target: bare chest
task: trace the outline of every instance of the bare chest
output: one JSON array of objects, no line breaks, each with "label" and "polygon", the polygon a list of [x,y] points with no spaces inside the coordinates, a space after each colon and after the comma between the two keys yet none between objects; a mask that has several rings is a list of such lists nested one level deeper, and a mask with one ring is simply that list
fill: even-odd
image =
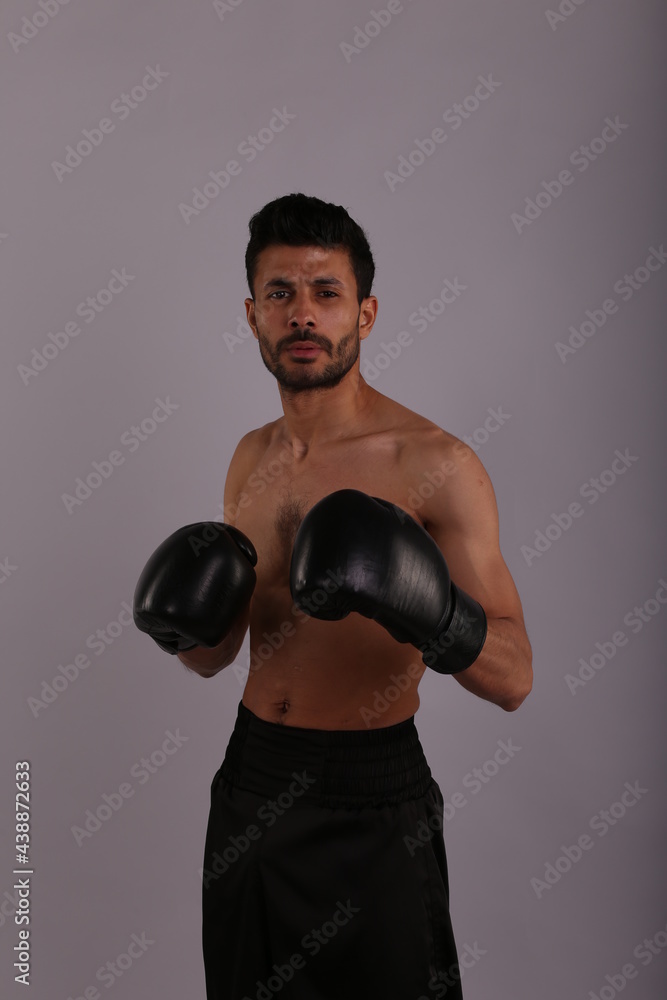
[{"label": "bare chest", "polygon": [[357,448],[350,446],[317,458],[296,462],[286,450],[269,449],[249,476],[237,499],[236,525],[252,540],[258,555],[257,573],[258,588],[287,586],[290,560],[297,529],[308,510],[323,497],[339,489],[352,488],[393,502],[420,519],[410,508],[410,484],[402,470],[400,449],[390,443],[381,443],[376,446]]}]

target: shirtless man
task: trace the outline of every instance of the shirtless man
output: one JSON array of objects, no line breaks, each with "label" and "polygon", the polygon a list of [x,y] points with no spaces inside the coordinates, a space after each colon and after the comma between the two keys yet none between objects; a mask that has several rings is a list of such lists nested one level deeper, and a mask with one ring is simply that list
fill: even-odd
[{"label": "shirtless man", "polygon": [[[224,491],[225,522],[193,544],[194,524],[172,535],[149,561],[135,593],[135,619],[139,627],[201,677],[212,677],[234,662],[250,627],[250,669],[224,763],[214,778],[204,868],[204,951],[208,1000],[259,998],[285,986],[289,997],[381,996],[409,1000],[461,997],[455,946],[449,918],[449,892],[442,826],[442,795],[427,766],[414,727],[420,679],[428,665],[509,712],[518,708],[532,688],[532,656],[518,593],[500,550],[498,516],[492,483],[477,455],[458,438],[368,385],[360,374],[359,344],[374,327],[379,303],[370,292],[375,267],[364,233],[343,209],[299,194],[272,201],[251,219],[246,264],[251,295],[245,307],[263,362],[278,384],[284,416],[242,436],[231,459]],[[448,572],[466,612],[472,609],[472,644],[444,643],[429,661],[417,625],[406,634],[404,621],[426,605]],[[406,562],[412,563],[413,537],[426,553],[409,580],[382,568],[388,552],[405,531]],[[332,547],[342,558],[326,568],[333,585],[323,594],[324,556]],[[200,615],[219,627],[215,639],[188,620]],[[360,611],[344,612],[359,589],[366,594]],[[319,574],[314,603],[307,577]],[[212,578],[220,579],[223,590],[211,591]]]}]

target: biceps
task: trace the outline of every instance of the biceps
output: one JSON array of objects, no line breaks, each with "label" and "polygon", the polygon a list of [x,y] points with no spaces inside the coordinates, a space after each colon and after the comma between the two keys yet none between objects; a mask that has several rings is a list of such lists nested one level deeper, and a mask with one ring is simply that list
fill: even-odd
[{"label": "biceps", "polygon": [[237,498],[238,492],[234,484],[230,472],[228,472],[224,488],[223,511],[223,518],[225,523],[230,524],[235,524],[236,518],[238,511]]},{"label": "biceps", "polygon": [[226,476],[224,489],[223,510],[225,523],[235,524],[238,513],[238,502],[249,466],[248,447],[252,432],[248,432],[238,443],[231,459]]},{"label": "biceps", "polygon": [[481,604],[489,618],[513,618],[523,623],[523,612],[518,591],[497,543],[491,539],[470,538],[467,534],[450,532],[445,538],[435,538],[446,560],[453,582]]}]

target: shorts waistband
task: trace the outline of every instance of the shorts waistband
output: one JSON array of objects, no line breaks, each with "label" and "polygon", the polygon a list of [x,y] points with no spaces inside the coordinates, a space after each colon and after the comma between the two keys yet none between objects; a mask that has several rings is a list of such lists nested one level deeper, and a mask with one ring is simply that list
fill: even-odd
[{"label": "shorts waistband", "polygon": [[391,804],[421,797],[429,787],[432,777],[414,721],[414,717],[388,727],[364,730],[327,730],[293,727],[265,721],[254,714],[241,702],[219,774],[229,784],[262,795],[277,795],[282,792],[298,796],[300,802],[343,807]]}]

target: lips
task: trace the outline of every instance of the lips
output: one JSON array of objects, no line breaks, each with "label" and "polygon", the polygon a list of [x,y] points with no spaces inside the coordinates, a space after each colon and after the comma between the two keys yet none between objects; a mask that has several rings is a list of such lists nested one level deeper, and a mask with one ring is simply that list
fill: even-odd
[{"label": "lips", "polygon": [[297,344],[291,344],[288,348],[291,352],[303,356],[309,356],[318,353],[322,348],[311,342],[300,342]]}]

